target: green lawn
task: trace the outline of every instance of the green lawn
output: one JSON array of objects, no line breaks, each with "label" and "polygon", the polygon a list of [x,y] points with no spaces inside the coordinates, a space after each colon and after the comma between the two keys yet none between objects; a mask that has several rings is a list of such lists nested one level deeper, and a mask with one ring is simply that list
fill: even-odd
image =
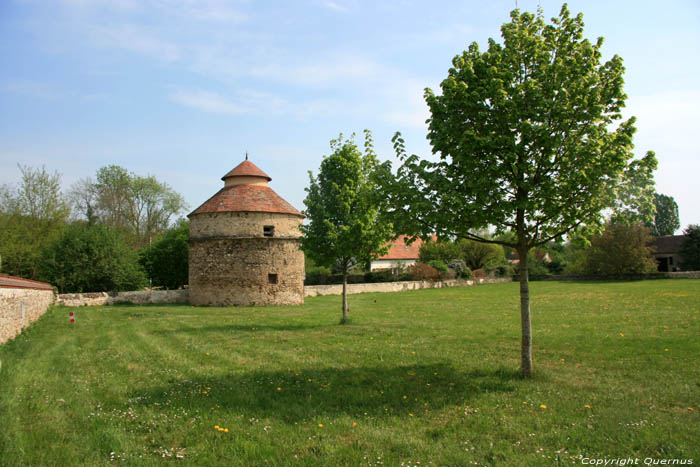
[{"label": "green lawn", "polygon": [[[0,347],[0,465],[99,465],[121,460],[120,465],[146,465],[174,462],[208,465],[519,465],[580,464],[579,456],[601,458],[637,457],[693,459],[700,464],[700,280],[659,280],[642,282],[596,283],[531,283],[536,377],[526,381],[519,377],[520,331],[518,287],[516,283],[386,294],[366,294],[350,296],[351,324],[340,327],[340,297],[311,297],[302,307],[200,308],[181,306],[120,306],[73,309],[57,307],[13,341]],[[76,310],[77,323],[70,326],[67,312]]]}]

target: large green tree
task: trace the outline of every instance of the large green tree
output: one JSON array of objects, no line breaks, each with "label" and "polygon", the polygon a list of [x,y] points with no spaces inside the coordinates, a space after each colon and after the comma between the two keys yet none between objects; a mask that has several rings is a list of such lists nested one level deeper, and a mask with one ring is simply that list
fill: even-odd
[{"label": "large green tree", "polygon": [[[616,186],[632,157],[633,117],[623,122],[621,114],[625,101],[622,59],[616,55],[601,64],[602,37],[593,43],[583,37],[583,15],[571,16],[566,4],[548,25],[541,15],[512,11],[511,22],[502,25],[502,44],[490,38],[487,50],[482,52],[476,43],[454,58],[447,77],[441,84],[441,95],[426,88],[425,97],[431,112],[428,137],[438,158],[424,159],[406,154],[403,140],[399,134],[394,138],[395,149],[402,162],[395,179],[387,184],[386,192],[392,196],[399,231],[420,235],[437,234],[508,246],[517,250],[520,258],[526,258],[532,248],[562,237],[579,225],[600,223],[602,209],[613,206]],[[527,261],[522,261],[520,276],[520,296],[522,331],[521,361],[523,374],[528,377],[533,372],[530,300]],[[477,230],[493,225],[498,232],[513,231],[513,241],[485,237]]]},{"label": "large green tree", "polygon": [[161,239],[143,248],[139,253],[139,260],[151,281],[152,285],[172,289],[177,289],[188,283],[189,221],[181,221],[174,227],[166,231]]},{"label": "large green tree", "polygon": [[172,218],[187,208],[182,196],[165,183],[159,181],[153,176],[139,176],[119,166],[111,165],[98,169],[95,180],[81,179],[72,186],[70,197],[77,212],[91,223],[100,221],[123,232],[130,241],[138,247],[146,245],[168,228]]},{"label": "large green tree", "polygon": [[681,266],[687,271],[700,271],[700,225],[691,225],[693,224],[687,226],[683,233],[686,237],[681,247],[680,253],[682,258]]},{"label": "large green tree", "polygon": [[344,140],[342,135],[336,140],[331,141],[332,154],[323,158],[317,178],[309,171],[310,182],[304,202],[306,207],[304,214],[309,222],[302,226],[302,246],[306,254],[319,265],[332,267],[343,274],[342,313],[341,323],[346,323],[348,319],[347,288],[348,271],[352,266],[368,262],[387,250],[386,244],[392,235],[392,225],[382,215],[385,198],[378,190],[378,173],[382,169],[373,150],[370,132],[366,130],[364,155],[352,139]]},{"label": "large green tree", "polygon": [[650,233],[650,229],[639,222],[628,224],[620,222],[608,222],[605,226],[603,232],[592,237],[590,247],[585,250],[584,257],[584,270],[586,274],[607,276],[625,274],[643,274],[657,271],[657,265],[651,254],[652,252],[649,246],[653,239]]},{"label": "large green tree", "polygon": [[43,167],[39,169],[24,165],[18,164],[21,175],[21,182],[16,186],[5,186],[0,189],[0,271],[13,275],[35,279],[37,274],[37,267],[42,249],[56,238],[65,227],[70,209],[61,192],[60,183],[61,176],[58,172],[50,173]]},{"label": "large green tree", "polygon": [[139,263],[137,254],[115,230],[103,224],[89,225],[81,220],[69,226],[60,237],[44,248],[39,265],[39,278],[57,286],[61,293],[136,290],[146,286],[146,277]]},{"label": "large green tree", "polygon": [[654,203],[656,210],[653,223],[650,225],[653,236],[673,235],[680,227],[679,210],[677,204],[672,196],[656,193],[654,197]]}]

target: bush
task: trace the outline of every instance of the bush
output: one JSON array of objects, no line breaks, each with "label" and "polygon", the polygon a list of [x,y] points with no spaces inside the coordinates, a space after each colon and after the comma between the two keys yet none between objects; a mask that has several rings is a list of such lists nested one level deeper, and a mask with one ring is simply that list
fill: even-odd
[{"label": "bush", "polygon": [[514,269],[512,265],[508,263],[504,263],[493,267],[487,268],[487,275],[500,278],[511,277],[514,275]]},{"label": "bush", "polygon": [[433,260],[426,263],[430,266],[434,268],[439,272],[441,273],[445,273],[448,271],[448,267],[445,261],[441,260]]},{"label": "bush", "polygon": [[657,271],[657,264],[651,256],[651,249],[647,246],[652,240],[649,229],[639,222],[630,225],[608,222],[602,234],[594,236],[591,240],[591,246],[586,250],[584,266],[585,273],[592,275],[644,274]]},{"label": "bush", "polygon": [[144,247],[139,253],[139,261],[146,272],[153,286],[164,287],[168,289],[177,289],[188,283],[189,222],[183,221],[173,228],[167,231],[161,240],[155,242],[151,245]]},{"label": "bush", "polygon": [[129,247],[117,232],[101,224],[90,226],[84,223],[74,223],[67,228],[60,237],[43,250],[39,266],[39,279],[56,285],[61,293],[70,293],[135,290],[143,288],[147,283],[146,276],[139,263],[137,254]]},{"label": "bush", "polygon": [[682,263],[681,264],[684,270],[696,271],[700,269],[700,225],[689,225],[684,231],[686,238],[681,248]]},{"label": "bush", "polygon": [[478,280],[481,279],[485,279],[487,276],[487,272],[483,269],[477,269],[472,271],[473,278]]},{"label": "bush", "polygon": [[427,264],[419,262],[409,267],[409,271],[413,280],[428,280],[432,281],[439,280],[440,274],[438,270],[431,266]]}]

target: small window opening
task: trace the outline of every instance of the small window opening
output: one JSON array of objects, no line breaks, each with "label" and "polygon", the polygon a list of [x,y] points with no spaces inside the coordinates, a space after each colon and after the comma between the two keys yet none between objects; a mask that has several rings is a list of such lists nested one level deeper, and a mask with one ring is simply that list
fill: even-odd
[{"label": "small window opening", "polygon": [[269,284],[277,284],[278,282],[278,275],[276,274],[271,274],[273,273],[269,274],[268,273],[268,278]]},{"label": "small window opening", "polygon": [[274,235],[274,226],[264,226],[263,229],[263,235],[266,237],[273,237]]}]

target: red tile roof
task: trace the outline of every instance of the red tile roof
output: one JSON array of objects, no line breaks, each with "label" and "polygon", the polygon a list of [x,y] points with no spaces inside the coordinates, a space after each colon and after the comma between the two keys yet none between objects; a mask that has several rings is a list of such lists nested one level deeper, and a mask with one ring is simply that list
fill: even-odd
[{"label": "red tile roof", "polygon": [[303,217],[302,214],[267,186],[247,184],[241,184],[228,187],[225,187],[187,216],[205,213],[228,212],[264,212],[289,214]]},{"label": "red tile roof", "polygon": [[242,176],[264,177],[269,181],[271,181],[271,177],[266,174],[254,164],[247,160],[245,160],[221,178],[224,180],[231,177]]},{"label": "red tile roof", "polygon": [[[392,242],[390,242],[390,249],[386,254],[378,258],[380,260],[418,260],[419,256],[420,248],[423,243],[420,238],[416,239],[410,246],[406,244],[407,235],[402,235]],[[435,236],[432,240],[436,240]]]},{"label": "red tile roof", "polygon": [[0,274],[0,288],[15,288],[28,289],[49,290],[53,290],[50,284],[8,275]]}]

